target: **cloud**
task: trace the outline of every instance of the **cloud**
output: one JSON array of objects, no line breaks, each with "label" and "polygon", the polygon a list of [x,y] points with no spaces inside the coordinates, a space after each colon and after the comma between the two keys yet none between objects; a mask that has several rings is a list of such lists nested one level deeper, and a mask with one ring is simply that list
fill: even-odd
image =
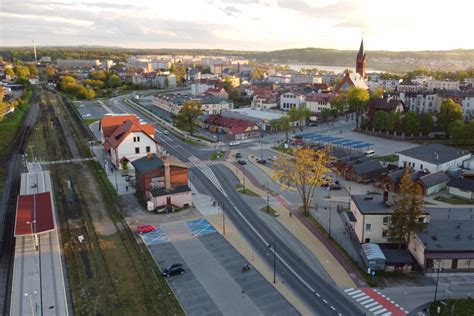
[{"label": "cloud", "polygon": [[228,6],[221,9],[227,16],[233,16],[241,12],[240,10],[232,6]]}]

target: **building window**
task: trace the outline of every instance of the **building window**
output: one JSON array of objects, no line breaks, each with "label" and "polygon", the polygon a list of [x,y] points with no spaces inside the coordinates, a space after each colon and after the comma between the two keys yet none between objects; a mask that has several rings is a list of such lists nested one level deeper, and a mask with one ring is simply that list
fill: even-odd
[{"label": "building window", "polygon": [[140,153],[140,148],[139,147],[135,147],[135,153],[138,154]]},{"label": "building window", "polygon": [[146,146],[146,152],[149,153],[150,151],[150,146]]},{"label": "building window", "polygon": [[366,224],[365,229],[367,231],[371,231],[372,225],[370,224]]},{"label": "building window", "polygon": [[390,217],[389,216],[385,216],[384,218],[383,216],[383,223],[384,225],[388,225],[390,221]]},{"label": "building window", "polygon": [[365,243],[370,243],[370,238],[366,238],[365,241]]},{"label": "building window", "polygon": [[420,164],[420,169],[423,169],[423,164]]},{"label": "building window", "polygon": [[136,136],[138,137],[133,137],[133,142],[140,142],[140,137]]},{"label": "building window", "polygon": [[383,230],[382,233],[382,237],[387,238],[389,236],[388,231],[389,230]]}]

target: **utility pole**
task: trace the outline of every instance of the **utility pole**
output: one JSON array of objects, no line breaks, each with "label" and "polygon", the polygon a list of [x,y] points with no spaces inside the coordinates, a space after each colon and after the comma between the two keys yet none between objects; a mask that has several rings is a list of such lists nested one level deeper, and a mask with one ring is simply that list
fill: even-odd
[{"label": "utility pole", "polygon": [[266,191],[267,195],[267,212],[269,212],[269,184],[267,181],[267,191],[266,189],[267,193]]},{"label": "utility pole", "polygon": [[224,206],[223,205],[221,209],[222,213],[223,229],[223,235],[225,235],[225,217],[224,208],[223,210]]},{"label": "utility pole", "polygon": [[328,231],[329,235],[329,239],[331,239],[331,219],[332,215],[331,217],[332,213],[332,204],[330,204],[329,207],[329,229]]},{"label": "utility pole", "polygon": [[441,266],[441,260],[439,260],[438,264],[437,275],[435,288],[434,299],[434,303],[436,303],[437,299],[437,295],[439,279],[439,274],[441,270],[440,264]]}]

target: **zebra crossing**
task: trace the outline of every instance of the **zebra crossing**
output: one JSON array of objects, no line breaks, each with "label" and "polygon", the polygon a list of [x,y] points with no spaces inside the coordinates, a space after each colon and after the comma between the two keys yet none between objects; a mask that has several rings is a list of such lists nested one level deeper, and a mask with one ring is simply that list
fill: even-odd
[{"label": "zebra crossing", "polygon": [[367,310],[368,314],[378,316],[404,316],[409,313],[405,309],[394,302],[387,297],[376,290],[375,289],[365,288],[356,289],[352,288],[348,288],[343,291],[350,297],[358,304],[360,304],[363,308]]},{"label": "zebra crossing", "polygon": [[196,167],[200,169],[200,170],[215,186],[226,198],[227,194],[221,185],[217,178],[213,172],[209,167],[214,165],[215,164],[211,161],[203,161],[198,158],[194,156],[190,156],[189,161],[192,167]]}]

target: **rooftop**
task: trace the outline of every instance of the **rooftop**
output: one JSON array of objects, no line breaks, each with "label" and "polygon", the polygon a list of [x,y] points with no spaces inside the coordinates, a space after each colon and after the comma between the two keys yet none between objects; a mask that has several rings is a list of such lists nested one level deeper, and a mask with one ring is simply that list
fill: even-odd
[{"label": "rooftop", "polygon": [[403,155],[412,158],[416,159],[433,164],[437,165],[452,161],[458,158],[469,155],[470,157],[470,152],[439,144],[433,143],[431,144],[426,144],[398,152],[399,155]]},{"label": "rooftop", "polygon": [[361,214],[370,214],[374,215],[383,214],[392,214],[393,210],[383,201],[383,195],[351,195],[351,199],[359,210]]},{"label": "rooftop", "polygon": [[422,232],[418,232],[417,235],[424,244],[427,251],[474,251],[474,220],[431,220],[431,221]]},{"label": "rooftop", "polygon": [[453,178],[449,181],[448,186],[460,189],[461,190],[469,191],[474,192],[474,180],[469,179],[465,179]]},{"label": "rooftop", "polygon": [[142,174],[143,174],[151,170],[153,170],[157,168],[161,168],[164,166],[164,162],[155,154],[150,154],[148,155],[131,162],[135,169],[136,170]]}]

